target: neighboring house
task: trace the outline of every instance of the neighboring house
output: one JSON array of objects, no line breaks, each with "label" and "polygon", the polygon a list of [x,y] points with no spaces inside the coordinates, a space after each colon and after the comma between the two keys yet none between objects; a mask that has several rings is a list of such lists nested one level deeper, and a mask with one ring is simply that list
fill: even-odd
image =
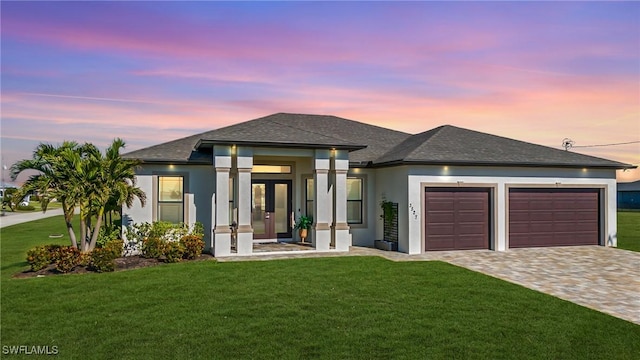
[{"label": "neighboring house", "polygon": [[[297,240],[291,224],[301,213],[313,216],[314,226],[309,239],[317,251],[347,251],[351,245],[370,246],[383,235],[380,202],[383,198],[398,204],[398,251],[414,254],[432,250],[489,249],[501,251],[516,247],[580,245],[594,244],[616,246],[616,169],[634,168],[626,164],[446,125],[414,135],[331,116],[280,113],[127,153],[124,157],[140,159],[143,163],[137,174],[138,184],[148,195],[147,206],[122,209],[125,219],[134,222],[168,221],[192,223],[199,220],[205,227],[207,248],[216,256],[251,255],[254,242]],[[235,231],[232,243],[232,223]]]},{"label": "neighboring house", "polygon": [[617,188],[617,205],[618,209],[640,209],[640,179],[639,181],[624,183],[618,183]]}]

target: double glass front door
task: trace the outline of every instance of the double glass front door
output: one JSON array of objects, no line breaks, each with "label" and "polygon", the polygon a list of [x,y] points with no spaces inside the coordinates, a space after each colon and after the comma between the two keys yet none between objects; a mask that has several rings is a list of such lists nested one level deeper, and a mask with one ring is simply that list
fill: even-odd
[{"label": "double glass front door", "polygon": [[292,208],[291,200],[292,198],[292,180],[252,180],[252,225],[254,232],[254,239],[267,239],[272,240],[285,238],[289,239],[292,238],[291,218]]}]

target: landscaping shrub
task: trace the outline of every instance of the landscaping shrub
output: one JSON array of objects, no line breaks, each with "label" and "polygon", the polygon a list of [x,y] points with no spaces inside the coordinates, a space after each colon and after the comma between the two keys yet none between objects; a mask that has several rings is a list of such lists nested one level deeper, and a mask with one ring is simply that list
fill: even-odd
[{"label": "landscaping shrub", "polygon": [[170,263],[180,262],[182,260],[185,250],[183,246],[180,242],[165,242],[163,245],[163,261]]},{"label": "landscaping shrub", "polygon": [[161,257],[164,253],[164,242],[160,238],[152,237],[150,238],[143,239],[141,248],[142,256],[146,258],[153,258],[157,259]]},{"label": "landscaping shrub", "polygon": [[37,271],[42,269],[49,265],[52,261],[52,257],[50,251],[47,246],[38,246],[31,249],[27,252],[27,260],[30,266],[32,271]]},{"label": "landscaping shrub", "polygon": [[96,243],[97,247],[105,247],[108,241],[117,240],[120,238],[120,229],[114,226],[112,227],[106,226],[100,227],[100,229]]},{"label": "landscaping shrub", "polygon": [[81,252],[77,249],[70,246],[65,246],[57,249],[55,257],[55,267],[59,272],[66,273],[74,269],[79,263]]},{"label": "landscaping shrub", "polygon": [[85,268],[90,266],[91,260],[91,255],[87,253],[80,253],[78,257],[78,262],[77,260],[78,266],[80,266],[85,267]]},{"label": "landscaping shrub", "polygon": [[24,206],[22,205],[17,205],[16,208],[16,210],[25,211],[31,211],[35,210],[35,207],[31,205]]},{"label": "landscaping shrub", "polygon": [[120,256],[116,254],[113,248],[103,247],[105,248],[96,248],[91,252],[91,256],[90,269],[97,272],[111,272],[115,270],[115,259]]},{"label": "landscaping shrub", "polygon": [[49,253],[50,259],[52,264],[55,261],[58,251],[60,248],[64,247],[63,245],[55,244],[48,244],[50,245],[45,245],[45,247]]},{"label": "landscaping shrub", "polygon": [[202,254],[204,247],[204,242],[201,235],[184,235],[180,240],[180,244],[182,244],[184,251],[183,257],[186,259],[195,259]]},{"label": "landscaping shrub", "polygon": [[124,241],[119,239],[115,239],[117,240],[110,240],[102,247],[112,252],[115,258],[121,257],[123,251]]},{"label": "landscaping shrub", "polygon": [[149,231],[148,237],[161,238],[163,238],[169,231],[175,227],[175,225],[174,224],[169,222],[157,221],[158,222],[153,222]]}]

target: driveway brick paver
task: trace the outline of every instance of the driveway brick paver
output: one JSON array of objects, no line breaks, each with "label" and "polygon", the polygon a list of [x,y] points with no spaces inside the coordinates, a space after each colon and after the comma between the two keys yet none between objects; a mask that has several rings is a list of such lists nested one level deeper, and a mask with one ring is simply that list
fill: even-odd
[{"label": "driveway brick paver", "polygon": [[299,252],[271,254],[265,253],[258,256],[220,258],[219,261],[263,260],[309,257],[342,256],[381,256],[394,261],[422,261],[439,260],[482,273],[560,298],[640,325],[640,253],[601,246],[573,246],[571,247],[558,247],[511,249],[503,252],[486,250],[450,251],[435,251],[417,255],[383,251],[361,247],[352,247],[350,252]]}]

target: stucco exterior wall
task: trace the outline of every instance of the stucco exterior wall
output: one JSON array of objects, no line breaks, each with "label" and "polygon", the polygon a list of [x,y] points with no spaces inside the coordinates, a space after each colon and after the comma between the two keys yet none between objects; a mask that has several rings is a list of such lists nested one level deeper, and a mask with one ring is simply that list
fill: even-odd
[{"label": "stucco exterior wall", "polygon": [[393,167],[376,169],[376,187],[375,196],[372,200],[375,207],[375,218],[376,240],[383,240],[383,222],[380,218],[382,211],[379,204],[383,197],[388,201],[398,203],[398,251],[409,253],[412,251],[408,226],[409,208],[407,194],[407,182],[408,166]]},{"label": "stucco exterior wall", "polygon": [[135,223],[150,222],[155,221],[154,214],[154,207],[157,202],[156,185],[153,184],[155,176],[162,175],[180,175],[184,176],[185,197],[185,203],[188,207],[188,211],[185,211],[185,215],[190,217],[184,221],[191,223],[197,221],[202,223],[205,231],[204,238],[206,246],[210,245],[211,231],[211,200],[215,187],[215,176],[213,167],[206,165],[154,165],[149,164],[141,166],[137,171],[137,185],[147,194],[147,201],[144,207],[140,206],[140,202],[136,202],[132,208],[123,207],[123,216]]},{"label": "stucco exterior wall", "polygon": [[424,236],[424,186],[486,186],[494,189],[491,201],[493,205],[493,239],[492,248],[499,251],[508,250],[508,192],[510,187],[539,187],[562,188],[581,187],[600,188],[603,196],[601,208],[602,245],[611,246],[617,246],[616,182],[614,170],[570,169],[514,168],[480,167],[428,166],[413,166],[408,169],[407,185],[408,193],[405,212],[410,208],[413,213],[408,217],[407,232],[400,234],[400,242],[409,244],[407,253],[416,254],[423,252]]},{"label": "stucco exterior wall", "polygon": [[358,177],[362,178],[364,182],[363,193],[363,224],[350,224],[350,232],[352,235],[352,244],[355,246],[373,247],[376,236],[376,226],[379,221],[378,203],[376,200],[376,170],[372,169],[350,169],[347,176],[350,177]]}]

